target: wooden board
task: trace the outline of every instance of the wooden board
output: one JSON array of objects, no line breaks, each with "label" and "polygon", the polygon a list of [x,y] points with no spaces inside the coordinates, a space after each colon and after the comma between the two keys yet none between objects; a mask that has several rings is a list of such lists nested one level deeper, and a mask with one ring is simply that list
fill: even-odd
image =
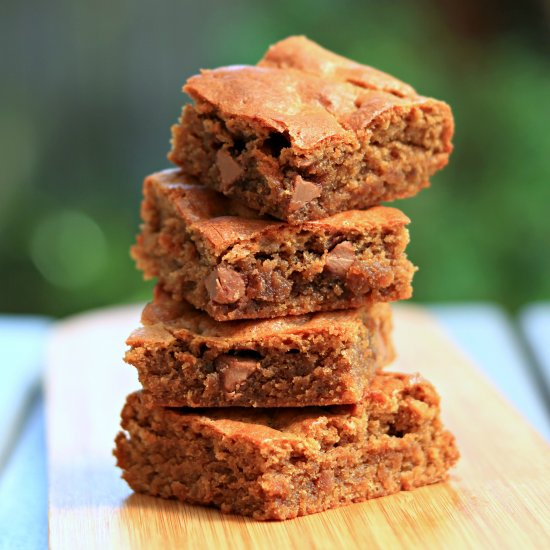
[{"label": "wooden board", "polygon": [[396,342],[400,357],[394,367],[408,372],[419,371],[434,383],[442,396],[443,419],[457,437],[462,457],[449,482],[284,522],[260,522],[204,508],[133,494],[119,476],[111,452],[125,395],[138,386],[134,368],[122,363],[125,336],[137,325],[140,308],[132,306],[94,312],[67,320],[56,327],[48,350],[47,419],[49,466],[49,504],[50,544],[52,548],[130,548],[135,549],[204,548],[363,548],[550,548],[550,451],[548,446],[450,341],[432,317],[421,308],[405,305],[395,308]]}]

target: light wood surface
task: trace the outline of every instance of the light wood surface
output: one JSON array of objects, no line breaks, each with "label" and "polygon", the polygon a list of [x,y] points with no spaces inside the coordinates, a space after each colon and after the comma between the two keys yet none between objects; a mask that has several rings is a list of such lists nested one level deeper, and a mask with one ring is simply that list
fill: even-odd
[{"label": "light wood surface", "polygon": [[56,327],[48,350],[47,403],[50,544],[52,548],[130,548],[134,549],[209,548],[327,548],[550,548],[550,448],[451,342],[435,320],[421,308],[405,305],[395,308],[396,344],[400,356],[394,368],[409,372],[419,372],[434,383],[442,396],[442,417],[457,438],[462,457],[449,482],[284,522],[259,522],[236,516],[226,516],[217,511],[133,494],[119,476],[111,452],[125,395],[139,386],[133,368],[121,362],[125,337],[138,323],[140,307],[131,306],[94,312],[67,320]]}]

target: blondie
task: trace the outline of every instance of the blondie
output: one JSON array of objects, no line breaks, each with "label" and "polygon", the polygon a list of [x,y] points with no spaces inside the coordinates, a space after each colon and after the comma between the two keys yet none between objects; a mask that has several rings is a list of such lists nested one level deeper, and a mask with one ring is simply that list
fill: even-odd
[{"label": "blondie", "polygon": [[254,321],[238,321],[218,322],[184,302],[175,302],[157,289],[155,300],[146,306],[142,315],[143,326],[132,333],[126,343],[131,346],[124,359],[137,368],[140,382],[156,405],[201,407],[234,406],[277,407],[346,404],[359,402],[377,370],[391,362],[394,352],[391,339],[392,319],[389,305],[382,303],[357,309]]},{"label": "blondie", "polygon": [[184,89],[195,102],[185,107],[180,122],[173,127],[172,149],[169,158],[181,167],[187,177],[240,200],[257,211],[291,222],[325,218],[341,211],[364,208],[386,201],[412,196],[428,185],[430,176],[446,165],[452,149],[453,119],[449,106],[443,102],[418,95],[413,88],[382,72],[335,55],[303,37],[291,37],[271,47],[258,66],[234,66],[205,71],[189,79]]},{"label": "blondie", "polygon": [[115,454],[124,479],[137,492],[194,503],[219,507],[222,512],[246,515],[259,519],[286,519],[430,484],[446,479],[448,469],[455,464],[459,455],[452,435],[443,428],[439,416],[439,399],[433,387],[422,378],[393,373],[377,375],[361,404],[323,408],[277,409],[171,409],[152,406],[141,391],[130,395],[122,412],[122,432],[117,436]]},{"label": "blondie", "polygon": [[397,209],[381,206],[362,211],[348,211],[320,220],[291,225],[262,217],[233,200],[203,186],[189,184],[178,170],[168,170],[148,177],[144,184],[144,199],[141,212],[144,224],[131,253],[147,278],[157,277],[161,287],[177,301],[184,299],[219,320],[266,318],[356,307],[376,302],[406,299],[412,294],[411,281],[415,269],[404,252],[410,236],[406,228],[409,219]]}]

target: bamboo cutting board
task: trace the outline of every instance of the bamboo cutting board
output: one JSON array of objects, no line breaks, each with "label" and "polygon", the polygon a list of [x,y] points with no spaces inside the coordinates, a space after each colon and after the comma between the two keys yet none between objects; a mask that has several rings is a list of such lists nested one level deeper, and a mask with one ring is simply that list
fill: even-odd
[{"label": "bamboo cutting board", "polygon": [[408,372],[419,372],[434,383],[442,397],[442,418],[455,434],[463,457],[448,482],[284,522],[260,522],[204,508],[134,494],[121,479],[111,452],[125,395],[138,387],[135,369],[121,362],[126,335],[138,324],[140,307],[130,306],[93,312],[61,322],[54,330],[48,353],[47,394],[47,420],[49,467],[49,510],[50,544],[53,549],[94,548],[106,549],[237,548],[347,548],[550,548],[550,448],[448,339],[433,317],[418,307],[403,304],[395,308],[396,344],[400,356],[394,368]]}]

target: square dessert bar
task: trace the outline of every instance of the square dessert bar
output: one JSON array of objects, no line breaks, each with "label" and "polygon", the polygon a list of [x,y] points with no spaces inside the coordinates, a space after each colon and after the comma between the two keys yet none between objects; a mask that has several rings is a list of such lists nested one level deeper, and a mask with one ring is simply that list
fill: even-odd
[{"label": "square dessert bar", "polygon": [[219,507],[222,512],[246,515],[259,519],[287,519],[406,490],[444,480],[459,456],[453,436],[443,428],[439,416],[439,398],[433,387],[423,379],[395,373],[377,375],[360,405],[346,405],[324,408],[276,409],[171,409],[152,406],[145,394],[138,392],[130,395],[122,412],[122,432],[117,436],[115,454],[124,479],[137,492],[199,504]]},{"label": "square dessert bar", "polygon": [[291,37],[271,47],[258,66],[234,66],[205,71],[189,79],[184,89],[195,102],[185,107],[179,124],[174,126],[170,160],[181,166],[184,174],[225,194],[236,197],[255,210],[291,222],[324,218],[341,211],[364,208],[385,201],[412,196],[429,184],[429,177],[447,164],[452,148],[451,139],[455,129],[451,109],[443,102],[418,95],[413,88],[382,72],[335,55],[303,37]]},{"label": "square dessert bar", "polygon": [[390,363],[394,356],[391,339],[392,319],[389,305],[382,303],[357,309],[255,321],[238,321],[218,322],[184,302],[175,302],[157,290],[155,300],[146,306],[142,315],[143,326],[132,333],[126,342],[131,347],[124,359],[137,368],[140,382],[155,404],[161,406],[217,407],[226,406],[278,407],[347,404],[360,402],[366,388],[378,369]]},{"label": "square dessert bar", "polygon": [[203,186],[186,184],[186,180],[178,170],[169,170],[149,176],[144,182],[144,199],[141,212],[144,224],[131,253],[147,278],[157,277],[161,287],[177,301],[185,299],[194,306],[206,311],[218,321],[274,317],[356,307],[376,302],[406,299],[412,294],[411,281],[415,269],[404,252],[409,239],[407,228],[408,218],[397,209],[382,206],[363,211],[349,211],[321,220],[292,225],[260,217],[239,203]]}]

